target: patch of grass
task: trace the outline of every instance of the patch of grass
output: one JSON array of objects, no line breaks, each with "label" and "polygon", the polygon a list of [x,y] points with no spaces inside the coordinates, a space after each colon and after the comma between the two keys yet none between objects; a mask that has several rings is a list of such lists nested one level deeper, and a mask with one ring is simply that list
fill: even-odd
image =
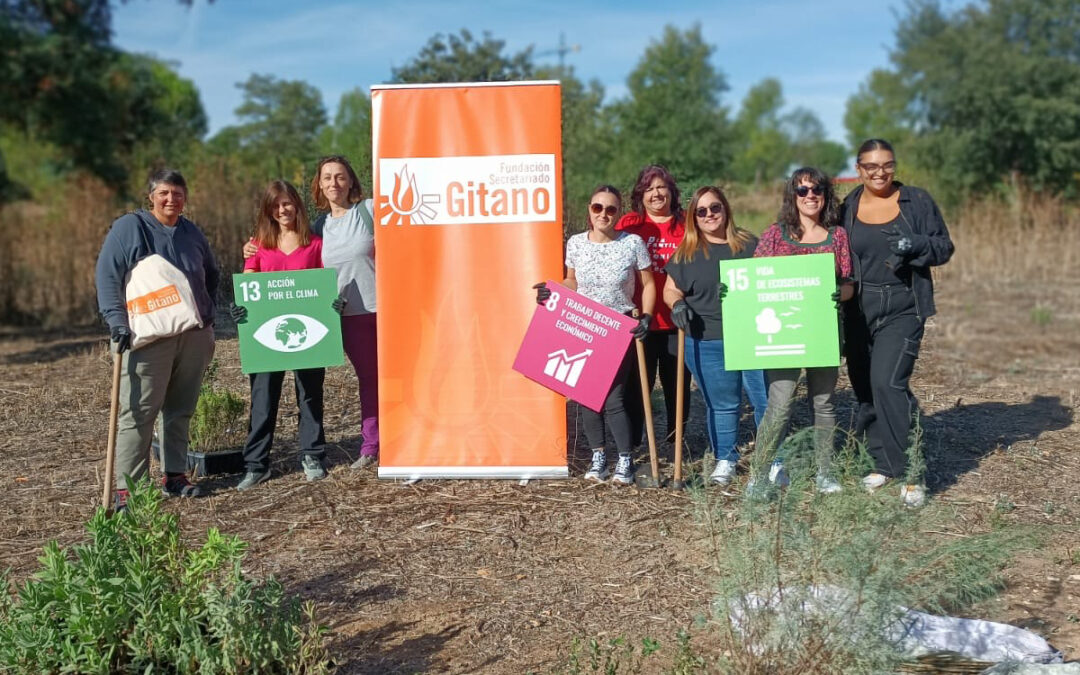
[{"label": "patch of grass", "polygon": [[1051,308],[1041,305],[1037,305],[1030,310],[1030,317],[1032,322],[1039,328],[1045,328],[1053,321],[1053,313]]}]

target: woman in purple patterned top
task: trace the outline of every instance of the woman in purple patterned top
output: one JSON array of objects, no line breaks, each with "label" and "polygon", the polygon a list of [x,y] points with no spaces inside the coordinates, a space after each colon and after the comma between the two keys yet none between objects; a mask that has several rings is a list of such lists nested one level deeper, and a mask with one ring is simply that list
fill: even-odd
[{"label": "woman in purple patterned top", "polygon": [[[838,290],[832,297],[837,304],[853,296],[851,255],[846,231],[839,225],[839,206],[829,177],[818,169],[806,167],[795,171],[785,186],[783,201],[777,221],[762,233],[754,257],[765,257],[827,253],[833,253]],[[835,427],[834,394],[839,368],[833,367],[806,367],[808,394],[813,403],[814,415],[814,446],[817,469],[816,488],[823,493],[838,492],[842,487],[829,472],[834,446]],[[801,368],[767,370],[768,400],[766,412],[758,433],[758,449],[766,459],[774,456],[787,431],[791,416],[791,408]],[[776,456],[769,470],[768,479],[772,484],[782,486],[789,483],[782,457]]]}]

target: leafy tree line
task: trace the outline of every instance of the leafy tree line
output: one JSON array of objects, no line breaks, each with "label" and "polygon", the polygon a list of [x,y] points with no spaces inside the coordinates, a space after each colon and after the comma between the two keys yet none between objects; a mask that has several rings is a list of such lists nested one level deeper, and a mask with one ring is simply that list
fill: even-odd
[{"label": "leafy tree line", "polygon": [[[524,79],[559,79],[563,85],[564,163],[569,204],[581,203],[596,182],[628,182],[644,162],[665,163],[686,186],[720,180],[761,185],[785,176],[794,165],[811,164],[835,173],[848,164],[853,146],[866,137],[887,137],[899,147],[902,161],[958,196],[1021,182],[1038,189],[1074,194],[1080,163],[1080,6],[1069,0],[985,0],[948,13],[936,0],[912,0],[898,20],[890,67],[874,71],[849,100],[845,118],[849,147],[827,140],[822,122],[808,109],[786,107],[780,81],[769,77],[751,88],[734,112],[726,105],[727,79],[712,63],[713,47],[704,41],[699,25],[683,30],[669,25],[646,49],[627,78],[627,96],[611,102],[598,81],[583,82],[571,68],[538,66],[531,47],[512,54],[490,33],[436,35],[409,61],[391,71],[391,82],[494,81]],[[33,195],[33,173],[88,171],[122,194],[133,195],[148,165],[208,162],[255,182],[280,176],[300,182],[316,156],[333,151],[349,155],[370,187],[371,106],[366,90],[359,87],[343,95],[333,116],[329,115],[318,90],[308,83],[257,73],[238,85],[244,96],[235,123],[203,141],[208,124],[196,88],[167,64],[146,56],[125,53],[110,45],[110,9],[107,0],[0,0],[0,85],[7,94],[0,99],[0,201]]]}]

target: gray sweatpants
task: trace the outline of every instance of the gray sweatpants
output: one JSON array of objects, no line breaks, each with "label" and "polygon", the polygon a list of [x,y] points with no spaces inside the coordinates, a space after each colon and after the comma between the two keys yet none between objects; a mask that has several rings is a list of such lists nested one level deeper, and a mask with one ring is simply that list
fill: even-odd
[{"label": "gray sweatpants", "polygon": [[160,411],[163,429],[160,438],[161,457],[165,473],[185,473],[190,421],[198,399],[203,374],[213,355],[215,345],[213,327],[205,327],[158,340],[135,351],[128,351],[123,354],[120,387],[120,403],[116,447],[115,477],[117,489],[126,489],[126,476],[136,480],[147,474],[153,427]]},{"label": "gray sweatpants", "polygon": [[[836,422],[834,406],[834,392],[838,377],[838,367],[806,368],[808,395],[813,404],[815,460],[819,474],[828,475],[834,447]],[[801,369],[776,369],[765,371],[768,387],[768,399],[766,412],[758,432],[757,443],[758,450],[764,452],[766,458],[774,458],[778,447],[787,434],[792,412],[792,404]]]}]

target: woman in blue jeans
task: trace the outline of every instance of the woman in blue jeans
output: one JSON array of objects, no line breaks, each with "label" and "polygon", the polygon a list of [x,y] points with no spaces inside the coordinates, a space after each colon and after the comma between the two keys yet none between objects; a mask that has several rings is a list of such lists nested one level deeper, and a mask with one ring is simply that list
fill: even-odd
[{"label": "woman in blue jeans", "polygon": [[[719,281],[719,261],[752,257],[758,240],[750,233],[736,227],[728,201],[720,188],[706,185],[695,192],[689,204],[685,235],[665,269],[668,275],[663,292],[664,302],[672,308],[672,322],[686,334],[686,363],[703,396],[707,409],[707,427],[711,446],[717,463],[709,479],[720,484],[730,483],[735,474],[738,456],[735,450],[744,372],[724,369],[723,330],[720,298],[727,288]],[[760,370],[749,373],[758,382],[762,377]]]}]

